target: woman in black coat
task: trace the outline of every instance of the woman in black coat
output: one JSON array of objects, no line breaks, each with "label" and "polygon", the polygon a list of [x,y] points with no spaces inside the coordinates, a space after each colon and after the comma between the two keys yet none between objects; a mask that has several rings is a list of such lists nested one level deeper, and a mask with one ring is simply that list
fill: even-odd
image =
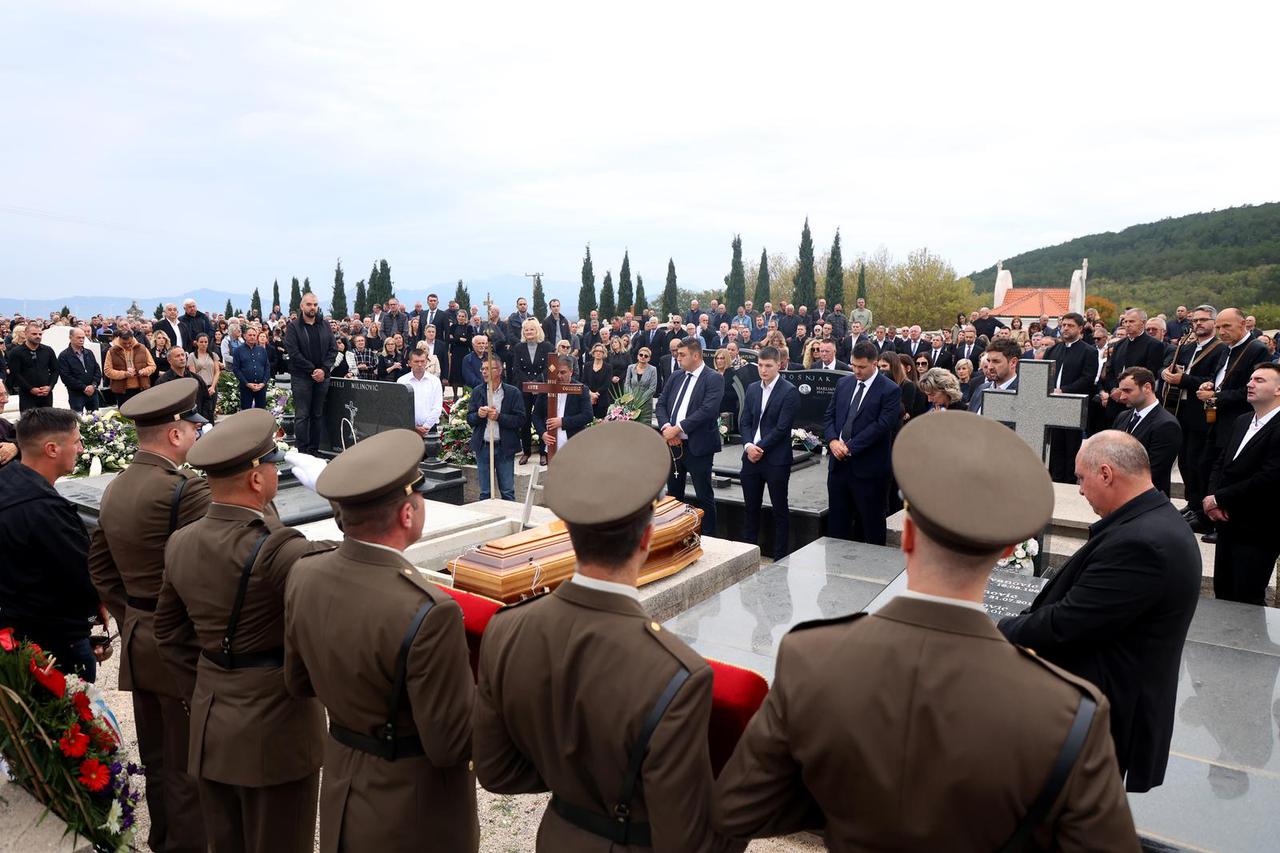
[{"label": "woman in black coat", "polygon": [[471,342],[473,335],[473,331],[469,323],[466,311],[459,310],[454,321],[449,330],[448,337],[450,358],[449,383],[453,388],[455,399],[461,392],[465,385],[462,369],[463,362],[466,356],[471,350]]},{"label": "woman in black coat", "polygon": [[605,345],[597,342],[592,347],[581,373],[581,379],[591,392],[593,417],[603,419],[613,398],[611,390],[613,373],[610,359],[606,354]]}]

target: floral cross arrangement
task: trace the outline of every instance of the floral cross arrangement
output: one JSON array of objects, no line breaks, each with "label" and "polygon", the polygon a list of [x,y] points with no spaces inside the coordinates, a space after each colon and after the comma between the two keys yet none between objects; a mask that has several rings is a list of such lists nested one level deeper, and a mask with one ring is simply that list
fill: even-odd
[{"label": "floral cross arrangement", "polygon": [[84,447],[72,476],[86,476],[90,474],[96,460],[98,468],[102,471],[121,471],[130,463],[138,448],[136,431],[132,422],[120,416],[116,410],[111,409],[100,412],[89,412],[81,417],[81,436]]},{"label": "floral cross arrangement", "polygon": [[12,628],[0,629],[0,749],[16,782],[67,824],[68,832],[92,842],[95,850],[126,851],[132,848],[135,811],[142,795],[141,767],[126,760],[120,729],[97,688],[74,675],[62,673],[54,660],[35,643],[16,638]]}]

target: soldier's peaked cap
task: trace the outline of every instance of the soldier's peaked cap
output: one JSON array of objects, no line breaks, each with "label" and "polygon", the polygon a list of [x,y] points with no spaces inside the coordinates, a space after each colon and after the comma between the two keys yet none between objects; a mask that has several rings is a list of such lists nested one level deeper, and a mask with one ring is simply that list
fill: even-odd
[{"label": "soldier's peaked cap", "polygon": [[[666,445],[654,429],[634,421],[617,421],[597,424],[577,435],[557,452],[548,470],[544,491],[547,506],[560,518],[569,523],[598,526],[628,518],[653,503],[666,481],[672,459]],[[606,465],[611,473],[607,478],[599,475]]]},{"label": "soldier's peaked cap", "polygon": [[285,456],[278,449],[275,439],[277,425],[274,416],[264,409],[247,409],[223,419],[196,443],[188,454],[187,461],[194,467],[205,471],[212,476],[223,476],[235,474],[263,464],[281,462]]},{"label": "soldier's peaked cap", "polygon": [[185,420],[198,424],[207,424],[207,420],[197,412],[196,403],[199,385],[194,378],[185,377],[153,386],[125,402],[119,409],[121,415],[134,421],[137,426],[143,427]]},{"label": "soldier's peaked cap", "polygon": [[398,495],[407,496],[415,490],[424,491],[424,479],[419,467],[423,454],[423,440],[415,430],[393,429],[365,438],[345,450],[329,463],[316,481],[316,491],[323,497],[341,504],[364,504]]}]

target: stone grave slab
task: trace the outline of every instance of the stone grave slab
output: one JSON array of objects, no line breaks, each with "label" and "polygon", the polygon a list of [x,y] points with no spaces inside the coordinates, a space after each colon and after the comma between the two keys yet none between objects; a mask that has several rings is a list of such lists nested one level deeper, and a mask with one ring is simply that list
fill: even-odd
[{"label": "stone grave slab", "polygon": [[[809,457],[793,467],[789,485],[790,547],[795,550],[825,535],[827,515],[829,511],[826,486],[827,466],[825,458],[803,451],[795,451]],[[741,539],[744,516],[744,502],[740,483],[726,472],[740,473],[742,446],[730,445],[721,449],[713,458],[713,482],[717,513],[717,531],[730,539]],[[763,553],[773,555],[772,507],[767,488],[763,499],[758,543]]]},{"label": "stone grave slab", "polygon": [[1023,360],[1018,363],[1018,390],[993,390],[984,392],[982,410],[983,415],[1013,426],[1016,433],[1043,460],[1047,461],[1049,428],[1057,427],[1083,430],[1086,424],[1088,396],[1078,394],[1055,394],[1056,360]]},{"label": "stone grave slab", "polygon": [[334,455],[359,440],[386,430],[398,428],[414,428],[414,403],[412,389],[395,382],[358,379],[335,378],[330,380],[330,387],[325,403],[324,416],[330,445],[321,450]]},{"label": "stone grave slab", "polygon": [[800,397],[800,402],[793,428],[805,429],[821,437],[823,433],[823,427],[826,410],[834,396],[836,386],[841,378],[852,374],[846,371],[810,370],[785,370],[781,375],[797,387]]}]

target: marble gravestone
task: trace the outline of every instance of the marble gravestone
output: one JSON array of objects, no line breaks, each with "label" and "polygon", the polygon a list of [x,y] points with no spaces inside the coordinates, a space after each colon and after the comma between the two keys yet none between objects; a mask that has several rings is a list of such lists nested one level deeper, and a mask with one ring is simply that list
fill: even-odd
[{"label": "marble gravestone", "polygon": [[324,415],[330,446],[321,449],[325,454],[335,455],[360,440],[383,431],[399,428],[413,429],[415,423],[413,391],[408,386],[393,382],[360,379],[332,378],[325,404]]},{"label": "marble gravestone", "polygon": [[1048,429],[1057,427],[1083,430],[1086,426],[1088,395],[1054,393],[1056,374],[1056,360],[1020,360],[1018,366],[1018,390],[988,390],[983,393],[982,415],[1011,425],[1017,434],[1043,461],[1047,461]]},{"label": "marble gravestone", "polygon": [[[61,355],[70,345],[70,338],[71,326],[54,325],[45,327],[42,338],[42,343],[50,347],[53,351],[55,358]],[[69,400],[67,388],[59,377],[52,389],[53,405],[58,408],[69,408]],[[103,363],[99,357],[99,366]],[[17,395],[13,394],[15,400]]]},{"label": "marble gravestone", "polygon": [[816,370],[784,370],[781,375],[797,387],[800,397],[800,402],[793,428],[807,430],[821,438],[824,430],[825,413],[835,394],[835,388],[841,378],[852,374],[846,371]]}]

